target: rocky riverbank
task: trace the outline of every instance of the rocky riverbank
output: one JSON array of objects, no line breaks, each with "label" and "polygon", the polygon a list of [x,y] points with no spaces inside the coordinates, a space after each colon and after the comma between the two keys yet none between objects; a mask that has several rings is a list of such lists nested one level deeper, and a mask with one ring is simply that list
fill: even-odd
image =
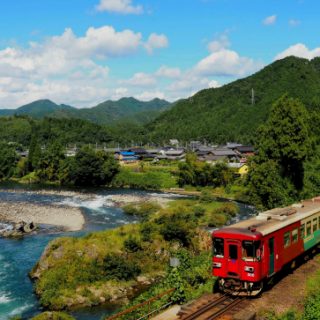
[{"label": "rocky riverbank", "polygon": [[76,208],[54,205],[39,205],[26,202],[19,202],[15,203],[11,202],[6,202],[2,201],[0,204],[0,222],[14,223],[18,223],[22,221],[28,222],[32,222],[38,225],[41,224],[56,226],[61,227],[67,231],[77,231],[82,229],[85,222],[85,220],[80,208]]}]

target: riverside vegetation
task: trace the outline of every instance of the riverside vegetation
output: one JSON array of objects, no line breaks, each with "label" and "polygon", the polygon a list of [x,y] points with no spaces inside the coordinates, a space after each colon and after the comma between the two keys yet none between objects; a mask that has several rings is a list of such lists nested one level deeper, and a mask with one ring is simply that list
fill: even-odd
[{"label": "riverside vegetation", "polygon": [[58,238],[51,242],[30,274],[32,278],[36,279],[36,291],[40,296],[40,303],[50,309],[59,310],[73,306],[88,306],[107,302],[111,303],[120,304],[125,302],[147,288],[156,283],[148,294],[177,285],[176,280],[168,281],[174,276],[168,265],[168,261],[171,256],[179,256],[191,267],[181,269],[182,273],[178,275],[181,279],[179,289],[172,297],[176,302],[182,302],[189,298],[201,293],[210,287],[211,279],[209,252],[211,243],[209,234],[200,226],[222,226],[228,218],[237,214],[237,207],[232,203],[214,203],[201,199],[188,200],[184,199],[171,202],[164,208],[152,202],[124,206],[124,210],[128,213],[140,216],[141,220],[140,224],[128,225],[111,230],[93,233],[81,238]]}]

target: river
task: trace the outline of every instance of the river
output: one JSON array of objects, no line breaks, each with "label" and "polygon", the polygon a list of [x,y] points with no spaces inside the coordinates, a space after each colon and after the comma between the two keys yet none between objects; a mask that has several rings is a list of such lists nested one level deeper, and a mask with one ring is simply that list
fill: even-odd
[{"label": "river", "polygon": [[[0,201],[24,202],[54,204],[63,204],[69,206],[76,206],[82,208],[85,216],[86,222],[85,228],[79,232],[62,233],[52,228],[43,232],[33,235],[26,236],[22,239],[16,240],[12,239],[0,238],[0,320],[7,320],[14,316],[22,316],[22,319],[28,319],[41,312],[41,308],[36,297],[33,292],[33,285],[28,276],[28,273],[32,268],[40,257],[48,242],[57,237],[66,236],[81,236],[89,232],[114,228],[124,224],[137,222],[136,218],[125,214],[111,199],[112,195],[116,194],[139,195],[150,195],[150,192],[127,190],[112,190],[96,191],[93,197],[89,199],[82,199],[78,196],[66,196],[54,194],[40,194],[36,192],[11,192],[4,189],[0,189]],[[100,320],[102,316],[108,314],[106,307],[98,307],[87,310],[83,309],[73,313],[77,320]],[[234,218],[233,223],[239,219],[248,218],[253,212],[252,208],[238,202],[240,209],[240,213],[238,217]],[[156,196],[165,197],[169,195],[160,193]],[[0,229],[6,227],[0,224]],[[170,197],[176,197],[175,194]]]}]

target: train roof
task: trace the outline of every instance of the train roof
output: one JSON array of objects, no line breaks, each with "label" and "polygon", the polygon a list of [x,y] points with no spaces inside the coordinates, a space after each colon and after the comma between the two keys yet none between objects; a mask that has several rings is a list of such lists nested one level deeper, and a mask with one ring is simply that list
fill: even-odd
[{"label": "train roof", "polygon": [[223,228],[222,230],[233,229],[239,229],[250,230],[255,233],[258,232],[264,236],[274,232],[287,226],[299,221],[307,218],[320,211],[320,197],[315,197],[315,198],[307,200],[282,208],[277,208],[259,213],[258,215],[254,217]]},{"label": "train roof", "polygon": [[258,240],[260,239],[262,235],[261,233],[254,230],[251,230],[247,228],[238,228],[234,226],[236,225],[231,225],[230,227],[226,227],[214,231],[213,234],[215,237],[219,237],[229,235],[231,238],[235,236],[233,235],[236,235],[244,239]]}]

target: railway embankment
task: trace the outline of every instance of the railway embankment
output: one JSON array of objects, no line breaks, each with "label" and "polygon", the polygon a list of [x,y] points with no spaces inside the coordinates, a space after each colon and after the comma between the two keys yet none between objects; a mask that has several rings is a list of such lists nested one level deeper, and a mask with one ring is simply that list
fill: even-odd
[{"label": "railway embankment", "polygon": [[280,317],[286,313],[291,312],[297,315],[296,319],[299,319],[298,315],[305,313],[305,307],[308,302],[308,300],[312,295],[320,296],[320,255],[317,254],[301,265],[287,273],[268,290],[263,293],[259,298],[251,300],[247,310],[253,310],[257,312],[257,320],[268,319],[278,319],[276,316]]}]

